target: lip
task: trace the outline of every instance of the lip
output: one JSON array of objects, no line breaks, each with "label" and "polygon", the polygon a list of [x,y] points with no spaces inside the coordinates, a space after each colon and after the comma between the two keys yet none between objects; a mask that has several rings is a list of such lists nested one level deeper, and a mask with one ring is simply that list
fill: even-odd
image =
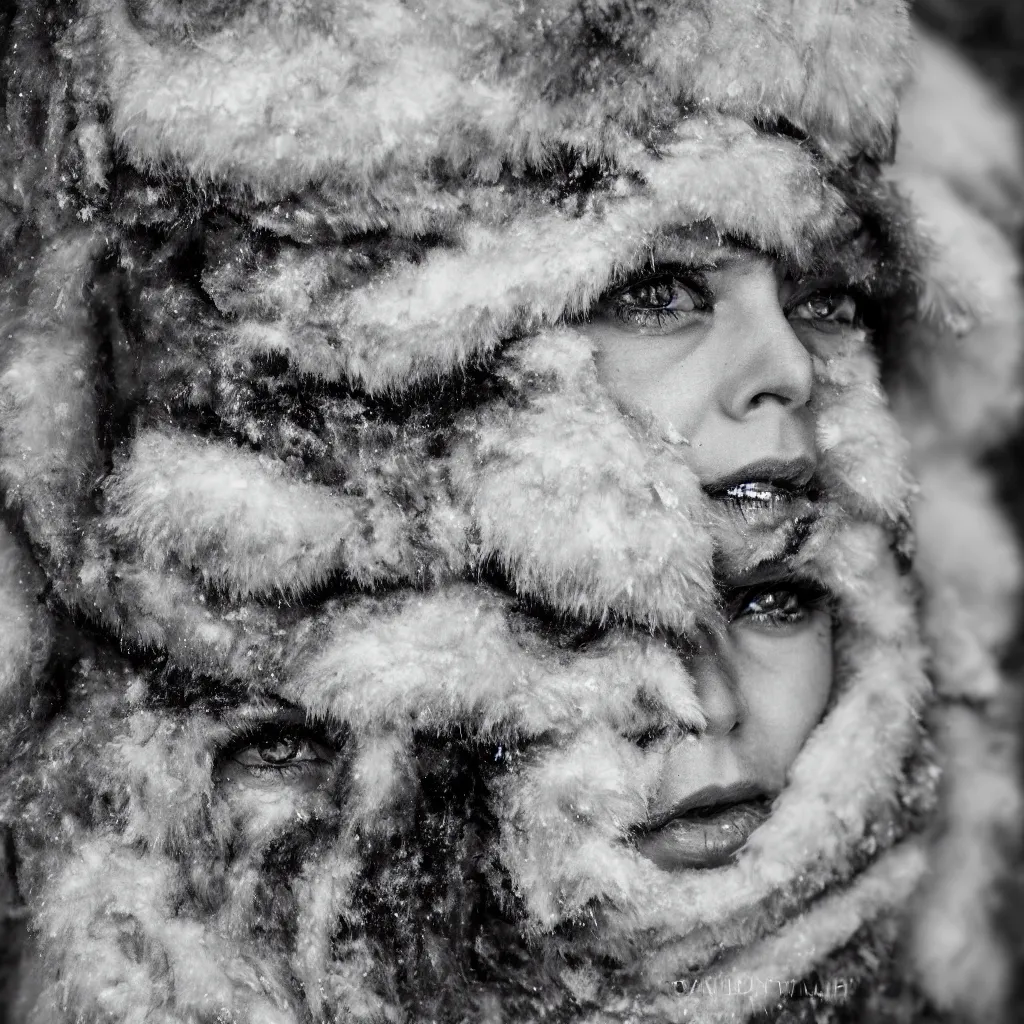
[{"label": "lip", "polygon": [[758,503],[786,498],[806,496],[810,490],[817,464],[813,457],[802,454],[792,458],[767,458],[746,464],[705,484],[704,489],[711,497],[754,502]]},{"label": "lip", "polygon": [[727,863],[747,841],[752,832],[768,818],[772,799],[759,785],[744,783],[725,787],[711,786],[695,792],[666,813],[656,817],[638,834],[636,844],[639,852],[664,870],[676,870],[717,867]]}]

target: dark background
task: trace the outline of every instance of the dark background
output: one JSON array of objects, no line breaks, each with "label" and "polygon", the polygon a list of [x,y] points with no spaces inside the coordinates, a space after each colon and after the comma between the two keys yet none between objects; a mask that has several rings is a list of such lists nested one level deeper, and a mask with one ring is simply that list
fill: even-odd
[{"label": "dark background", "polygon": [[1024,114],[1024,0],[918,0],[913,6],[914,13],[920,20],[951,40],[996,84],[1015,100],[1019,110]]},{"label": "dark background", "polygon": [[[1007,96],[1024,123],[1024,0],[917,0],[913,9],[919,19],[955,44],[979,70]],[[1017,848],[1015,874],[1008,884],[1002,909],[1007,935],[1016,952],[1016,985],[1009,1021],[1024,1021],[1024,850]],[[1003,496],[1024,544],[1024,430],[1023,426],[1006,446],[991,455],[1002,486]],[[1024,617],[1022,613],[1017,640],[1006,655],[1006,668],[1017,693],[1016,708],[1024,711]],[[1021,743],[1024,750],[1024,715],[1019,718]],[[1017,236],[1018,248],[1024,256],[1024,238]]]}]

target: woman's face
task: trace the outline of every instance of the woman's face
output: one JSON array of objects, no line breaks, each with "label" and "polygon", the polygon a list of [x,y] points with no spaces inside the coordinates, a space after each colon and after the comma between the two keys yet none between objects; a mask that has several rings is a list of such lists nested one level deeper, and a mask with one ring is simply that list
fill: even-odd
[{"label": "woman's face", "polygon": [[[581,328],[593,343],[600,378],[622,408],[644,419],[680,452],[711,496],[752,505],[781,503],[806,490],[816,467],[814,416],[810,408],[812,368],[808,345],[823,335],[857,329],[857,302],[832,281],[792,279],[772,258],[740,249],[721,250],[714,264],[698,268],[663,262],[604,299]],[[792,762],[825,710],[833,682],[832,623],[827,596],[769,566],[756,576],[723,581],[730,625],[722,635],[704,638],[689,660],[708,728],[661,742],[650,753],[662,760],[650,827],[639,838],[639,849],[665,869],[710,866],[725,862],[765,818],[771,798],[781,790]]]}]

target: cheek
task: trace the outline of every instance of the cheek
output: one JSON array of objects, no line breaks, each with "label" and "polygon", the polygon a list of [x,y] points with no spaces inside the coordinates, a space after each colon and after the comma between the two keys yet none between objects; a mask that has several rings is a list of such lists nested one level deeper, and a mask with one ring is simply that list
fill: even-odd
[{"label": "cheek", "polygon": [[592,323],[582,329],[592,346],[599,380],[611,396],[627,410],[651,414],[664,424],[670,424],[684,436],[693,431],[703,419],[713,384],[695,348],[694,332],[666,337],[647,336],[623,331],[612,324]]},{"label": "cheek", "polygon": [[806,627],[794,633],[750,630],[744,632],[738,644],[743,653],[742,683],[747,712],[748,734],[757,750],[758,759],[780,777],[785,774],[811,732],[823,716],[833,685],[834,664],[831,619],[825,612],[815,612]]}]

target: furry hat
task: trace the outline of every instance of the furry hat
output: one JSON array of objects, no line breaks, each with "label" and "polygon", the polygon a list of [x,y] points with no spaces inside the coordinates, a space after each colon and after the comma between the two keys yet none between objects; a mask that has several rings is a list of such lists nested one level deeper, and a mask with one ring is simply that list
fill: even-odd
[{"label": "furry hat", "polygon": [[[1010,245],[947,166],[929,166],[929,147],[888,173],[909,46],[906,10],[897,0],[669,0],[436,0],[70,0],[16,5],[5,28],[5,326],[0,354],[0,474],[7,524],[0,538],[0,680],[11,925],[24,949],[10,1000],[29,1021],[327,1021],[440,1020],[739,1021],[752,1014],[906,1016],[929,1005],[985,1017],[998,1010],[1004,965],[989,922],[999,842],[1020,805],[994,719],[1006,704],[993,657],[1010,630],[1019,561],[978,460],[1016,416],[1020,306]],[[823,511],[811,522],[757,532],[715,506],[654,425],[628,416],[605,393],[578,318],[670,233],[697,252],[725,237],[807,268],[828,267],[875,295],[882,310],[876,329],[812,352]],[[702,725],[693,683],[673,641],[719,622],[716,565],[779,558],[824,583],[838,602],[836,691],[768,819],[730,866],[666,874],[621,840],[645,818],[654,783],[643,739],[677,722]],[[259,830],[221,784],[223,752],[282,707],[324,726],[341,752],[330,784],[280,807]]]}]

